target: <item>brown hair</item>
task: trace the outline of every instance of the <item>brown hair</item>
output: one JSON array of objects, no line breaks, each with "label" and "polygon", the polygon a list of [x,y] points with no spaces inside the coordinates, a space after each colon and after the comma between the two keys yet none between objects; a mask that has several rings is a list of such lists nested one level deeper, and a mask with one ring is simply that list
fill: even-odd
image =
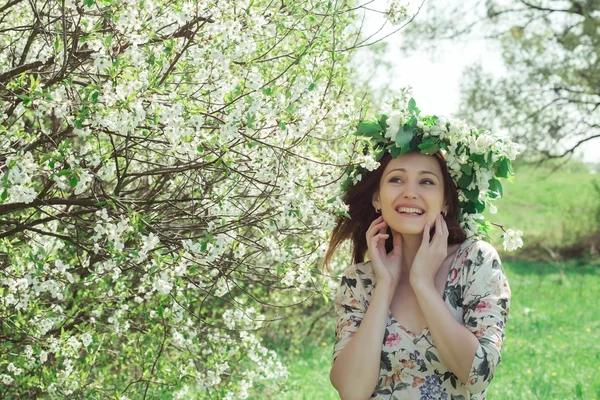
[{"label": "brown hair", "polygon": [[[348,190],[343,199],[344,203],[349,206],[350,219],[341,217],[336,220],[336,224],[332,232],[328,249],[325,256],[323,265],[328,268],[332,257],[338,247],[347,239],[351,239],[353,246],[352,263],[363,263],[367,250],[366,233],[370,225],[379,215],[375,210],[371,202],[372,196],[379,188],[380,181],[384,171],[392,158],[387,152],[380,161],[380,166],[374,171],[362,171],[362,179]],[[442,154],[437,153],[433,155],[438,162],[442,171],[444,190],[444,200],[448,208],[447,214],[444,218],[449,229],[448,244],[463,243],[466,239],[466,233],[460,226],[458,221],[459,205],[457,188],[450,176]],[[388,227],[389,236],[384,245],[388,254],[393,248],[393,239],[390,228]]]}]

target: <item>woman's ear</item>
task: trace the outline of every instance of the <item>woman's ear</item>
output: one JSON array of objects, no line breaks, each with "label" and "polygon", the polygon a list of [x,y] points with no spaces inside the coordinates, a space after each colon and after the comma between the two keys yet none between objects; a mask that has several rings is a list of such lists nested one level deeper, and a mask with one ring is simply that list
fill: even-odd
[{"label": "woman's ear", "polygon": [[379,193],[377,192],[373,193],[372,202],[373,207],[377,210],[380,210],[381,208],[380,202],[379,199]]}]

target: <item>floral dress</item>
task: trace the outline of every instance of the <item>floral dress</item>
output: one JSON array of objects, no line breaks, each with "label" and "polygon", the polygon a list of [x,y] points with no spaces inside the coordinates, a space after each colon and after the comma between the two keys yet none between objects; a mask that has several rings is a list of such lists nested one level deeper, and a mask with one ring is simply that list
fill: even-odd
[{"label": "floral dress", "polygon": [[[467,241],[462,244],[455,255],[446,282],[443,298],[453,317],[470,330],[480,341],[472,364],[469,382],[465,386],[444,364],[427,327],[421,333],[412,333],[400,325],[389,310],[381,356],[380,376],[370,399],[409,400],[483,400],[488,385],[500,360],[501,347],[505,336],[504,331],[510,303],[510,289],[497,252],[490,244],[482,241]],[[376,285],[375,277],[370,262],[350,266],[344,271],[335,301],[336,320],[336,338],[333,354],[333,362],[359,328]]]}]

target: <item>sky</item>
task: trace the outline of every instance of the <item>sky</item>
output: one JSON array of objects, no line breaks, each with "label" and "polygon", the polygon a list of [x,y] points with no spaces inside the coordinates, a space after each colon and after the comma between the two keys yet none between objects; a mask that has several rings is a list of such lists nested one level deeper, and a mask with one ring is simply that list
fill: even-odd
[{"label": "sky", "polygon": [[[485,70],[497,76],[502,76],[505,70],[500,54],[491,44],[481,40],[471,40],[467,42],[459,43],[448,41],[441,41],[434,54],[417,49],[409,56],[400,53],[398,49],[402,36],[402,30],[384,40],[389,44],[386,59],[390,61],[392,67],[391,72],[395,89],[408,86],[413,87],[411,92],[423,114],[432,114],[452,116],[458,111],[460,100],[460,83],[463,71],[469,64],[480,62]],[[576,152],[577,156],[588,162],[600,163],[600,138],[584,143],[585,148]],[[367,12],[367,26],[377,30],[385,23],[384,16],[376,12]],[[386,9],[387,0],[376,0],[369,4],[369,8],[382,11]],[[378,86],[390,83],[377,75],[371,83]],[[380,38],[384,36],[395,28],[389,25],[374,38]]]}]

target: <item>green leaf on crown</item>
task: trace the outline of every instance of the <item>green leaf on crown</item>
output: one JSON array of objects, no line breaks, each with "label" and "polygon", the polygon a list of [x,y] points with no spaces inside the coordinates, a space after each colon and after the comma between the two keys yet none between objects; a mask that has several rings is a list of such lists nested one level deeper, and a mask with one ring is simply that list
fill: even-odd
[{"label": "green leaf on crown", "polygon": [[471,165],[467,164],[463,164],[461,167],[461,171],[465,174],[468,175],[472,175],[473,169]]},{"label": "green leaf on crown", "polygon": [[440,147],[439,143],[437,139],[433,137],[428,137],[430,138],[425,139],[422,143],[418,145],[419,150],[423,153],[428,155],[432,155],[439,151]]},{"label": "green leaf on crown", "polygon": [[378,122],[372,121],[364,121],[359,124],[358,129],[356,134],[360,136],[364,136],[371,137],[377,139],[381,137],[382,128]]},{"label": "green leaf on crown", "polygon": [[410,150],[410,144],[413,137],[413,133],[412,129],[405,127],[407,126],[402,126],[396,135],[396,146],[401,148],[401,152],[400,155],[404,154]]},{"label": "green leaf on crown", "polygon": [[479,195],[479,191],[478,189],[474,189],[470,190],[464,189],[463,192],[469,201],[473,202],[478,201]]},{"label": "green leaf on crown", "polygon": [[417,114],[419,114],[420,110],[416,107],[416,102],[413,97],[409,101],[408,106],[408,110],[409,112],[413,111]]},{"label": "green leaf on crown", "polygon": [[379,124],[382,130],[382,132],[386,132],[387,130],[387,121],[388,117],[386,114],[382,114],[378,121]]},{"label": "green leaf on crown", "polygon": [[495,170],[496,174],[498,177],[507,178],[511,175],[514,175],[511,165],[510,160],[505,157],[501,157],[498,163]]},{"label": "green leaf on crown", "polygon": [[483,154],[471,154],[470,157],[471,160],[477,162],[478,164],[486,169],[490,169],[491,165],[491,161],[488,156],[488,160],[486,162],[485,155]]},{"label": "green leaf on crown", "polygon": [[503,195],[503,190],[502,185],[500,181],[494,178],[493,178],[489,180],[489,186],[490,196],[493,198],[502,197]]},{"label": "green leaf on crown", "polygon": [[458,187],[462,189],[465,189],[472,183],[473,179],[473,175],[471,175],[463,174],[457,183]]}]

